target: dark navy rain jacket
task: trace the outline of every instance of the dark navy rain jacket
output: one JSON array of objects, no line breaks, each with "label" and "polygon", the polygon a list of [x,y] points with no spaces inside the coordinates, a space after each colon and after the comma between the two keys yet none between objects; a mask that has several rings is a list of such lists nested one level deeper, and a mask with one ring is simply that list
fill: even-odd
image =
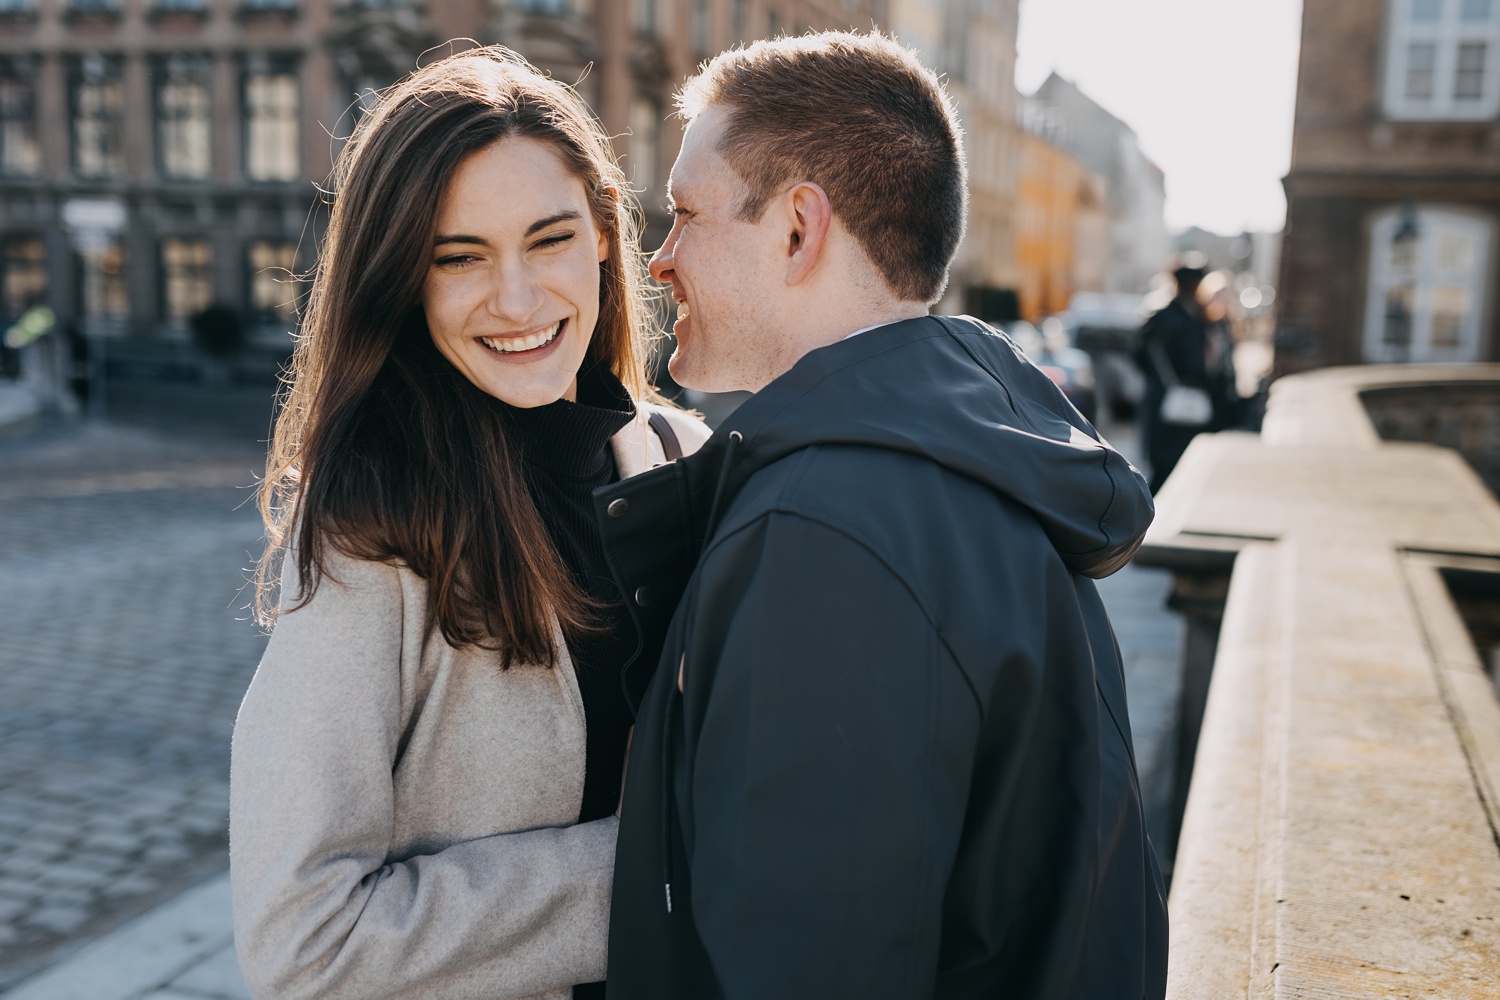
[{"label": "dark navy rain jacket", "polygon": [[1004,336],[969,318],[926,317],[882,327],[808,354],[789,372],[747,401],[697,454],[595,494],[609,558],[643,640],[625,682],[637,715],[618,841],[607,994],[620,1000],[968,998],[1154,1000],[1164,994],[1168,926],[1161,878],[1145,832],[1118,647],[1092,579],[1118,570],[1136,550],[1153,514],[1147,485]]}]

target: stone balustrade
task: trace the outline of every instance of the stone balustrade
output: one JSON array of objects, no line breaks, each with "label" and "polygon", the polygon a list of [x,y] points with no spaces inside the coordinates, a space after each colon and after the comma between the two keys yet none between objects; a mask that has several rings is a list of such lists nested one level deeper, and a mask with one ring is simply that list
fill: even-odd
[{"label": "stone balustrade", "polygon": [[1500,365],[1462,367],[1384,366],[1326,370],[1283,379],[1274,385],[1263,434],[1206,434],[1195,441],[1158,498],[1158,517],[1139,559],[1174,571],[1173,605],[1188,616],[1179,751],[1182,821],[1172,869],[1169,995],[1174,1000],[1233,997],[1495,997],[1500,995],[1500,703],[1486,659],[1500,641],[1500,506],[1485,481],[1500,487]]}]

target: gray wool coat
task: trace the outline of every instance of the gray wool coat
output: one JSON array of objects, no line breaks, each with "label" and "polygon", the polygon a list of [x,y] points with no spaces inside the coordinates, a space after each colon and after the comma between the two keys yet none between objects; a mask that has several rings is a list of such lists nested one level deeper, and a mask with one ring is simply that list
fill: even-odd
[{"label": "gray wool coat", "polygon": [[[425,582],[403,566],[334,557],[313,601],[280,617],[235,723],[231,771],[231,868],[236,946],[244,978],[256,998],[568,998],[571,985],[604,979],[617,819],[578,824],[585,767],[585,719],[575,674],[564,645],[557,669],[520,665],[502,672],[495,651],[452,648],[428,623]],[[692,452],[709,436],[706,427],[683,412],[645,406],[613,440],[621,476],[634,475],[666,460],[645,418],[652,408],[669,418],[684,451]],[[293,559],[287,559],[282,594],[300,593]]]}]

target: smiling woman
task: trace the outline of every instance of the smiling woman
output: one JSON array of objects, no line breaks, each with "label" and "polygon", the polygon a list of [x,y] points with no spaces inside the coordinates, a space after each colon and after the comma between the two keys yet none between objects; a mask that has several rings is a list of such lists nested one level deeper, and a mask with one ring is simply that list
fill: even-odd
[{"label": "smiling woman", "polygon": [[476,386],[511,405],[529,408],[576,397],[576,376],[586,354],[598,312],[600,265],[610,257],[606,233],[593,221],[585,189],[548,143],[530,138],[516,138],[475,152],[459,164],[440,201],[433,261],[421,296],[426,321],[437,349]]},{"label": "smiling woman", "polygon": [[637,639],[609,574],[592,509],[592,490],[672,458],[654,429],[666,420],[674,443],[690,449],[708,437],[701,424],[656,403],[642,371],[647,334],[634,210],[607,138],[577,95],[499,47],[463,53],[422,68],[382,96],[346,146],[335,171],[333,208],[260,494],[269,542],[259,576],[262,613],[274,632],[236,724],[231,771],[231,858],[237,949],[246,980],[257,997],[600,997],[622,769],[631,718],[620,677]]}]

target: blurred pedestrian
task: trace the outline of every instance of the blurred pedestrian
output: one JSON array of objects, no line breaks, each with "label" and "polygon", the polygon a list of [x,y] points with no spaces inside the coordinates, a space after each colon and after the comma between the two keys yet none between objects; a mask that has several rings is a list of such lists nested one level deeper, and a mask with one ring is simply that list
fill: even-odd
[{"label": "blurred pedestrian", "polygon": [[1118,651],[1093,581],[1126,563],[1152,518],[1147,485],[1007,338],[975,319],[931,316],[963,229],[966,186],[957,118],[936,77],[909,51],[878,35],[830,33],[764,41],[719,55],[685,85],[681,105],[689,122],[669,184],[676,222],[650,266],[679,304],[672,373],[692,390],[753,392],[695,456],[600,492],[617,580],[637,590],[646,647],[661,654],[626,676],[640,702],[623,804],[610,939],[610,996],[618,1000],[970,998],[1157,1000],[1164,994],[1167,926],[1164,893],[1144,825]]},{"label": "blurred pedestrian", "polygon": [[232,753],[230,837],[236,947],[246,980],[256,998],[543,998],[602,997],[619,796],[630,721],[620,675],[637,639],[606,570],[590,491],[690,450],[709,435],[695,419],[653,404],[644,373],[647,307],[628,186],[603,131],[576,94],[497,46],[432,62],[389,90],[363,120],[338,160],[331,219],[260,496],[271,546],[262,565],[262,597],[273,598],[269,562],[284,547],[280,605],[268,647],[236,721]]},{"label": "blurred pedestrian", "polygon": [[1199,294],[1207,272],[1200,266],[1185,264],[1172,271],[1177,291],[1172,301],[1148,319],[1142,328],[1136,361],[1147,379],[1140,417],[1144,449],[1151,468],[1150,483],[1153,495],[1162,487],[1196,434],[1233,427],[1240,417],[1233,363],[1233,346],[1227,321],[1211,321]]}]

